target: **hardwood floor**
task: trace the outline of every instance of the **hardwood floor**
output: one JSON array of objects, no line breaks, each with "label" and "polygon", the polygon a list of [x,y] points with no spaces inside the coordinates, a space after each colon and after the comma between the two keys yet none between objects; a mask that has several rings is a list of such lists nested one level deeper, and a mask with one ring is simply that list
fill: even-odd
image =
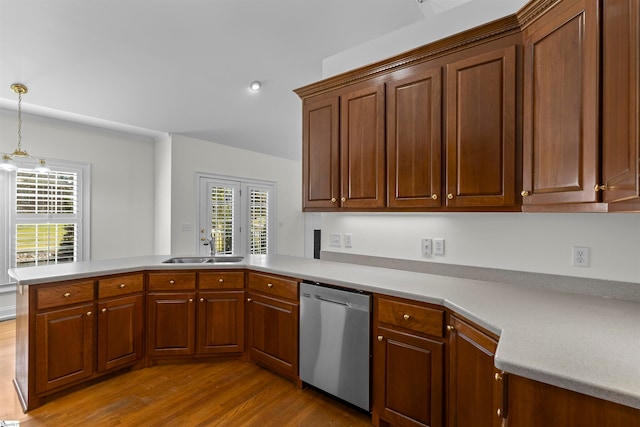
[{"label": "hardwood floor", "polygon": [[234,361],[157,366],[126,373],[59,398],[24,415],[12,383],[15,360],[15,320],[0,322],[0,420],[19,420],[21,427],[52,426],[154,426],[165,425],[194,427],[199,426],[371,426],[370,417],[312,389],[299,390],[291,383],[251,363]]}]

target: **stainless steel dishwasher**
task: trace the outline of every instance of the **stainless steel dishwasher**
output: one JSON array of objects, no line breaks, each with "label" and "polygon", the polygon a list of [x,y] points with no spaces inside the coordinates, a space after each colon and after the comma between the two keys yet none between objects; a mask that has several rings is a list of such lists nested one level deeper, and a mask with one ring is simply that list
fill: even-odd
[{"label": "stainless steel dishwasher", "polygon": [[370,411],[370,327],[371,295],[355,291],[348,291],[322,285],[303,282],[300,286],[300,329],[299,376],[302,381],[367,411]]}]

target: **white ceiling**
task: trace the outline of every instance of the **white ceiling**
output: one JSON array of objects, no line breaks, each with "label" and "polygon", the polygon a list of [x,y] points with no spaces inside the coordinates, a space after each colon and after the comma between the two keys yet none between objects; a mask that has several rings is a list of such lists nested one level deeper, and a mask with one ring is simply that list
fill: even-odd
[{"label": "white ceiling", "polygon": [[[23,97],[23,111],[89,122],[93,119],[138,128],[139,132],[180,134],[291,159],[299,159],[301,150],[301,102],[292,90],[320,79],[322,59],[420,20],[422,16],[417,0],[40,0],[0,0],[0,108],[16,109],[17,96],[10,88],[11,83],[20,82],[28,86],[30,92]],[[263,81],[263,90],[252,94],[247,87],[252,80]]]}]

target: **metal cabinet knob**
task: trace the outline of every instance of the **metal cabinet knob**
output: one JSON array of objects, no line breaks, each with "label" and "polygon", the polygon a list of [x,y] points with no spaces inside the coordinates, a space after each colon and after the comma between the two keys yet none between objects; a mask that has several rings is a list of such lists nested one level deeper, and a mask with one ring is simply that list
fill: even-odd
[{"label": "metal cabinet knob", "polygon": [[169,281],[170,284],[175,284],[175,280],[172,279],[170,280]]},{"label": "metal cabinet knob", "polygon": [[247,298],[247,302],[251,302],[252,300],[252,298]]},{"label": "metal cabinet knob", "polygon": [[434,200],[437,200],[438,199],[438,195],[437,194],[434,194],[430,197]]},{"label": "metal cabinet knob", "polygon": [[346,197],[342,197],[341,200],[342,202],[346,202],[347,198],[346,200]]},{"label": "metal cabinet knob", "polygon": [[188,302],[192,303],[190,302],[193,302],[193,298],[189,298],[188,301]]},{"label": "metal cabinet knob", "polygon": [[200,300],[200,302],[204,302],[204,298],[200,298],[199,302]]},{"label": "metal cabinet knob", "polygon": [[119,288],[122,289],[126,287],[127,286],[123,283],[119,285]]},{"label": "metal cabinet knob", "polygon": [[331,200],[332,203],[334,203],[338,200],[334,197],[332,197]]},{"label": "metal cabinet knob", "polygon": [[454,195],[450,193],[447,195],[447,199],[450,200],[454,199]]},{"label": "metal cabinet knob", "polygon": [[72,295],[70,294],[72,293],[67,292],[62,295],[66,298],[67,298]]},{"label": "metal cabinet knob", "polygon": [[403,317],[404,320],[408,320],[410,319],[410,315],[408,314],[404,314]]},{"label": "metal cabinet knob", "polygon": [[86,313],[87,317],[91,317],[92,316],[92,312],[90,311]]},{"label": "metal cabinet knob", "polygon": [[224,281],[225,280],[221,278],[217,281],[220,283],[223,283]]},{"label": "metal cabinet knob", "polygon": [[496,412],[498,417],[501,417],[502,413],[501,409],[499,407]]},{"label": "metal cabinet knob", "polygon": [[267,285],[270,289],[271,287],[272,289],[273,285],[272,283],[268,283]]},{"label": "metal cabinet knob", "polygon": [[594,187],[594,191],[596,192],[603,191],[607,189],[607,186],[605,185],[597,185],[597,183]]},{"label": "metal cabinet knob", "polygon": [[377,340],[381,342],[382,340],[383,342],[384,337],[382,335],[378,335],[380,336],[377,336]]},{"label": "metal cabinet knob", "polygon": [[502,380],[502,377],[499,372],[498,374],[497,371],[494,375],[494,377],[495,381],[499,381]]},{"label": "metal cabinet knob", "polygon": [[452,325],[447,325],[447,327],[446,327],[449,332],[450,330],[450,332],[455,330],[455,327]]},{"label": "metal cabinet knob", "polygon": [[101,311],[102,313],[106,313],[107,312],[107,308],[102,308]]},{"label": "metal cabinet knob", "polygon": [[524,189],[521,193],[522,198],[523,197],[526,197],[530,195],[530,192],[525,190]]}]

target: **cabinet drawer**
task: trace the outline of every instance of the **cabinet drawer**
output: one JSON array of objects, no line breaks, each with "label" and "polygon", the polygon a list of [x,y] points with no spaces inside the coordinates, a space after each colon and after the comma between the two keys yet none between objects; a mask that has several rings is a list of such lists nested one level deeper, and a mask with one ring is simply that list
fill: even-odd
[{"label": "cabinet drawer", "polygon": [[244,289],[244,272],[236,272],[220,271],[218,272],[198,272],[198,285],[199,289]]},{"label": "cabinet drawer", "polygon": [[134,274],[105,279],[100,279],[98,282],[98,292],[99,298],[104,298],[142,292],[144,283],[143,278],[143,274]]},{"label": "cabinet drawer", "polygon": [[297,301],[298,297],[298,285],[297,281],[290,279],[286,279],[279,277],[265,274],[249,273],[249,289],[261,292],[265,294],[284,298]]},{"label": "cabinet drawer", "polygon": [[175,290],[196,289],[196,272],[164,272],[162,273],[149,273],[148,277],[149,281],[149,291],[162,290]]},{"label": "cabinet drawer", "polygon": [[94,298],[94,281],[87,281],[85,282],[80,282],[40,288],[36,289],[37,308],[38,310],[90,301]]},{"label": "cabinet drawer", "polygon": [[383,323],[438,337],[443,337],[444,315],[444,311],[415,304],[382,298],[378,298],[377,303],[377,321]]}]

